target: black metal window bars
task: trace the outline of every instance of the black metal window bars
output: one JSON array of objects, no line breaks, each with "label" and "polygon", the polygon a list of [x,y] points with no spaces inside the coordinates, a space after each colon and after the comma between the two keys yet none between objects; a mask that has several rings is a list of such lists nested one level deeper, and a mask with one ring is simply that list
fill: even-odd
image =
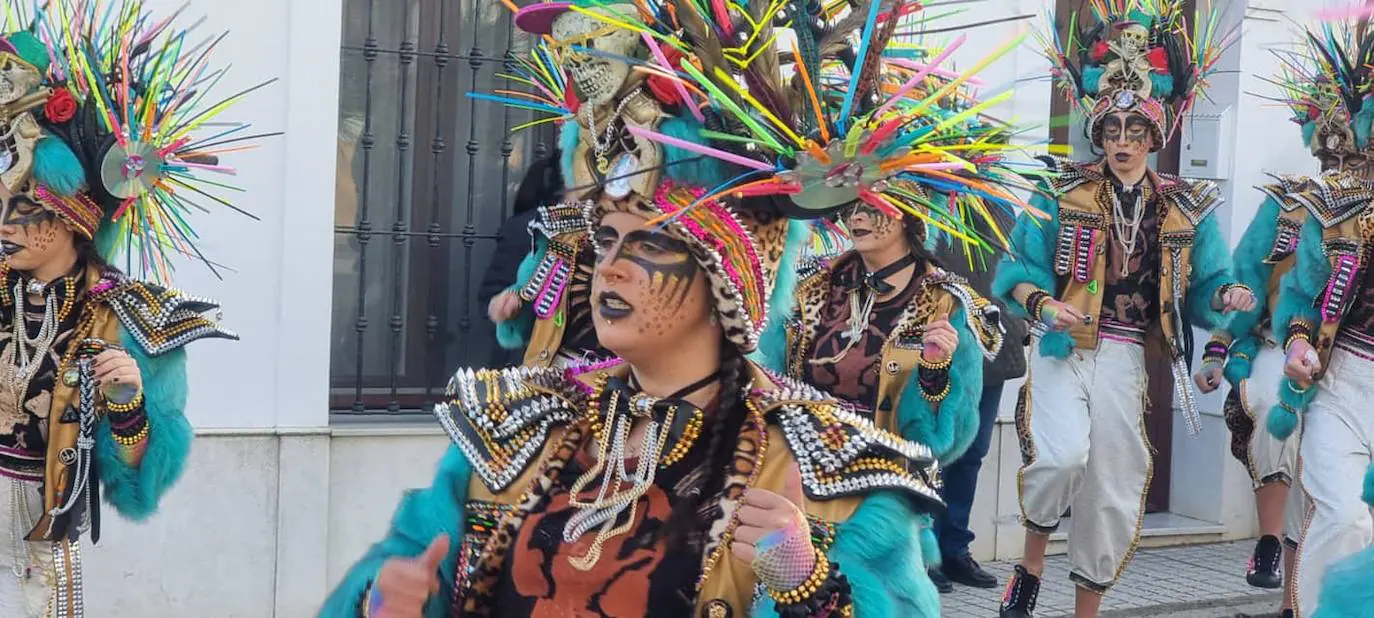
[{"label": "black metal window bars", "polygon": [[[509,10],[492,0],[345,0],[338,140],[330,408],[336,413],[427,413],[456,367],[486,365],[496,349],[493,328],[475,295],[523,169],[532,158],[547,152],[554,137],[551,124],[512,135],[510,127],[533,119],[533,114],[467,98],[466,92],[521,87],[499,76],[506,62],[529,48],[530,37],[513,29]],[[416,137],[428,138],[428,153],[418,150]],[[464,135],[463,148],[453,148]]]}]

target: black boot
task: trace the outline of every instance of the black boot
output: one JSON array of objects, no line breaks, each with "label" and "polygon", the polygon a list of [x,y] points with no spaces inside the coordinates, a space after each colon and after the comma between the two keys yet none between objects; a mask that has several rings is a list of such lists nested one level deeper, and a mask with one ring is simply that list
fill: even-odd
[{"label": "black boot", "polygon": [[1282,587],[1282,577],[1279,570],[1282,558],[1282,545],[1277,537],[1270,535],[1265,535],[1258,540],[1248,566],[1246,578],[1248,583],[1252,586],[1267,589],[1276,589]]},{"label": "black boot", "polygon": [[983,569],[968,552],[951,559],[946,559],[943,565],[944,574],[953,582],[977,588],[995,588],[998,584],[997,578]]},{"label": "black boot", "polygon": [[1033,614],[1040,587],[1040,577],[1029,574],[1023,566],[1017,564],[1014,569],[1014,573],[1004,595],[1000,609],[999,618],[1033,618]]},{"label": "black boot", "polygon": [[939,567],[932,567],[927,570],[929,577],[934,584],[938,592],[942,594],[952,593],[954,588],[952,584]]}]

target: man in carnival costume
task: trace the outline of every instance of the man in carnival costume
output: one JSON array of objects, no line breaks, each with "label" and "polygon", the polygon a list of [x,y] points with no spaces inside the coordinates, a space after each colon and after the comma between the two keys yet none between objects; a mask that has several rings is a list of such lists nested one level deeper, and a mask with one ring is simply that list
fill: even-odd
[{"label": "man in carnival costume", "polygon": [[[12,541],[0,553],[8,566],[0,580],[0,616],[23,618],[83,616],[81,536],[99,540],[102,498],[122,516],[139,522],[151,516],[181,471],[193,436],[183,412],[187,394],[184,344],[203,338],[237,338],[201,314],[218,308],[214,303],[131,278],[107,260],[137,252],[165,278],[168,248],[187,248],[192,233],[179,218],[189,205],[166,189],[172,184],[200,192],[193,169],[220,170],[205,139],[197,143],[189,133],[215,113],[197,107],[187,92],[146,91],[151,83],[169,83],[183,34],[145,13],[141,2],[127,2],[112,14],[94,14],[94,4],[55,2],[38,19],[20,21],[10,7],[2,24],[33,23],[34,27],[0,35],[0,241],[4,254],[0,269],[0,415],[0,470],[13,486],[0,512]],[[108,26],[96,35],[86,26],[104,18]],[[112,107],[116,101],[127,101],[127,111]]]},{"label": "man in carnival costume", "polygon": [[[926,575],[913,518],[942,508],[932,481],[936,464],[929,448],[885,432],[851,408],[803,384],[771,375],[744,357],[756,349],[770,311],[790,298],[791,262],[810,231],[790,218],[834,214],[780,198],[799,184],[765,149],[722,147],[741,138],[819,150],[809,131],[790,135],[800,116],[834,118],[869,109],[869,103],[847,110],[838,87],[815,93],[812,109],[802,105],[802,83],[784,84],[772,33],[774,18],[804,19],[797,64],[817,68],[846,48],[842,34],[827,40],[825,31],[845,29],[813,4],[755,4],[702,13],[694,2],[639,4],[553,3],[528,6],[515,16],[521,29],[550,37],[554,49],[536,51],[538,59],[560,58],[548,75],[566,75],[578,93],[562,141],[568,185],[597,187],[579,196],[596,255],[590,296],[597,338],[619,358],[598,364],[457,373],[436,415],[454,440],[431,486],[406,496],[387,535],[356,564],[325,604],[322,616],[538,615],[743,617],[748,616],[938,617],[938,599]],[[861,1],[863,32],[896,22]],[[628,67],[627,58],[647,65],[660,82]],[[760,171],[741,181],[726,163]],[[745,108],[756,108],[769,124],[758,122]],[[818,75],[801,68],[806,80],[818,86]]]},{"label": "man in carnival costume", "polygon": [[[1321,34],[1311,33],[1306,40],[1310,61],[1304,65],[1286,60],[1283,73],[1274,81],[1283,87],[1283,99],[1293,108],[1305,145],[1320,162],[1324,175],[1316,179],[1297,176],[1276,176],[1276,182],[1260,188],[1266,198],[1232,254],[1237,281],[1256,290],[1264,290],[1253,310],[1236,313],[1206,346],[1202,368],[1194,378],[1203,393],[1216,389],[1223,377],[1233,385],[1224,410],[1232,435],[1231,453],[1246,467],[1255,486],[1261,534],[1247,570],[1247,581],[1261,588],[1285,588],[1279,616],[1292,616],[1294,565],[1306,509],[1303,492],[1290,490],[1298,478],[1299,435],[1277,438],[1265,428],[1277,401],[1285,360],[1279,341],[1284,329],[1275,327],[1274,312],[1279,300],[1281,278],[1293,269],[1309,205],[1320,199],[1322,186],[1354,173],[1358,179],[1365,164],[1350,128],[1351,123],[1331,62],[1358,45],[1337,35],[1338,30],[1325,30]],[[1278,573],[1282,554],[1284,572]]]},{"label": "man in carnival costume", "polygon": [[1013,251],[999,266],[992,290],[1015,312],[1031,320],[1036,342],[1015,415],[1024,463],[1017,476],[1023,522],[1027,529],[1024,557],[1007,588],[1000,614],[1006,618],[1033,616],[1048,539],[1069,507],[1075,516],[1068,546],[1072,578],[1077,585],[1076,616],[1096,616],[1102,597],[1119,578],[1136,547],[1153,462],[1144,429],[1146,385],[1145,338],[1162,337],[1171,356],[1176,398],[1191,432],[1197,432],[1197,412],[1186,365],[1192,326],[1216,328],[1224,312],[1250,309],[1255,302],[1251,291],[1233,283],[1227,264],[1227,246],[1212,212],[1222,203],[1217,186],[1207,182],[1190,183],[1148,170],[1146,156],[1164,146],[1218,56],[1210,40],[1186,32],[1180,3],[1114,2],[1094,3],[1089,27],[1071,23],[1073,49],[1052,45],[1048,53],[1069,99],[1083,103],[1092,142],[1106,157],[1090,163],[1054,162],[1063,174],[1051,183],[1055,199],[1038,198],[1035,204],[1053,217],[1046,225],[1023,214],[1012,234]]},{"label": "man in carnival costume", "polygon": [[1340,172],[1325,174],[1290,195],[1308,210],[1293,268],[1283,279],[1273,323],[1275,332],[1284,333],[1285,377],[1278,390],[1278,402],[1267,419],[1267,428],[1276,438],[1286,439],[1302,426],[1298,468],[1301,486],[1309,502],[1294,571],[1294,608],[1296,616],[1312,616],[1317,609],[1323,580],[1332,564],[1374,543],[1374,520],[1368,507],[1358,500],[1361,474],[1374,458],[1374,419],[1368,404],[1374,391],[1374,283],[1369,266],[1374,233],[1374,194],[1371,190],[1370,132],[1374,109],[1369,93],[1374,81],[1374,33],[1365,19],[1354,23],[1328,26],[1321,35],[1309,34],[1318,63],[1317,73],[1330,80],[1322,85],[1329,96],[1314,101],[1316,122],[1305,128]]}]

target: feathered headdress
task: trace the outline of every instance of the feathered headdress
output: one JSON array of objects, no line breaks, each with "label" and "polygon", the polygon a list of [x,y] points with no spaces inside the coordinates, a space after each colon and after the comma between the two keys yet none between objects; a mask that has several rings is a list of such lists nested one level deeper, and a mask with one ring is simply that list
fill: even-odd
[{"label": "feathered headdress", "polygon": [[220,165],[219,156],[251,147],[251,142],[268,135],[249,135],[249,125],[218,121],[219,115],[247,94],[271,81],[221,99],[209,94],[226,74],[209,63],[223,34],[195,41],[190,31],[172,26],[177,15],[157,20],[141,0],[49,0],[31,11],[7,9],[4,22],[7,30],[22,23],[28,27],[6,38],[42,59],[43,82],[33,93],[45,101],[37,119],[42,128],[31,177],[15,188],[57,214],[83,236],[94,241],[103,256],[129,273],[167,282],[170,278],[172,253],[190,256],[216,268],[196,247],[197,236],[189,221],[192,212],[218,205],[251,216],[218,194],[240,190],[207,175],[233,175],[234,169]]},{"label": "feathered headdress", "polygon": [[[1068,37],[1060,37],[1053,29],[1044,39],[1045,55],[1052,63],[1052,74],[1065,96],[1085,114],[1092,143],[1100,144],[1101,120],[1115,111],[1137,112],[1151,121],[1156,149],[1162,148],[1178,129],[1181,120],[1207,86],[1220,55],[1236,40],[1237,29],[1224,34],[1216,31],[1219,15],[1213,8],[1190,29],[1182,0],[1085,0],[1087,10],[1073,11],[1068,20]],[[1052,12],[1048,20],[1052,28],[1060,22]]]},{"label": "feathered headdress", "polygon": [[[516,25],[544,40],[511,76],[533,91],[472,95],[550,114],[533,122],[561,122],[568,194],[595,202],[594,214],[611,207],[632,210],[697,241],[699,258],[716,281],[717,309],[728,334],[749,350],[762,326],[771,282],[787,270],[782,241],[805,242],[810,232],[803,227],[784,233],[787,219],[820,219],[863,201],[891,214],[907,213],[972,245],[1006,244],[1000,229],[986,238],[972,231],[975,220],[991,221],[990,208],[1028,207],[1011,189],[1033,187],[1011,160],[1016,127],[986,117],[985,110],[1011,97],[1010,91],[980,101],[976,73],[1020,42],[1013,39],[965,73],[942,67],[963,38],[943,49],[896,43],[923,6],[903,0],[863,0],[823,4],[812,0],[696,1],[692,0],[578,1],[538,3],[517,10]],[[784,27],[795,32],[795,42],[780,36]]]},{"label": "feathered headdress", "polygon": [[1371,123],[1374,119],[1374,104],[1370,101],[1374,90],[1374,30],[1366,16],[1353,21],[1327,22],[1319,28],[1305,32],[1305,44],[1300,52],[1277,52],[1281,62],[1279,74],[1271,80],[1280,90],[1280,100],[1291,108],[1294,122],[1301,126],[1304,144],[1318,157],[1343,157],[1366,150],[1370,144]]}]

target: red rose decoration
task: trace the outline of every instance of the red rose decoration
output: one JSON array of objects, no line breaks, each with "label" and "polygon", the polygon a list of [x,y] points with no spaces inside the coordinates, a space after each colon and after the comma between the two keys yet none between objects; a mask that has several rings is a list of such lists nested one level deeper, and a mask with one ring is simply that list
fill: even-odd
[{"label": "red rose decoration", "polygon": [[77,111],[78,105],[72,94],[66,88],[60,88],[53,91],[44,107],[44,114],[52,123],[63,123],[72,119]]},{"label": "red rose decoration", "polygon": [[1316,120],[1319,116],[1320,113],[1318,108],[1315,105],[1309,104],[1306,107],[1308,120]]},{"label": "red rose decoration", "polygon": [[[657,75],[650,75],[646,81],[649,88],[657,100],[666,105],[675,106],[684,103],[677,87],[671,79]],[[681,66],[681,61],[684,55],[674,48],[664,46],[663,51],[670,68],[674,70],[679,70]]]},{"label": "red rose decoration", "polygon": [[1161,73],[1168,73],[1168,58],[1166,52],[1163,48],[1154,48],[1148,51],[1147,59],[1156,72]]},{"label": "red rose decoration", "polygon": [[1097,41],[1092,47],[1090,54],[1093,60],[1097,62],[1102,62],[1106,57],[1110,50],[1109,44],[1105,41]]}]

